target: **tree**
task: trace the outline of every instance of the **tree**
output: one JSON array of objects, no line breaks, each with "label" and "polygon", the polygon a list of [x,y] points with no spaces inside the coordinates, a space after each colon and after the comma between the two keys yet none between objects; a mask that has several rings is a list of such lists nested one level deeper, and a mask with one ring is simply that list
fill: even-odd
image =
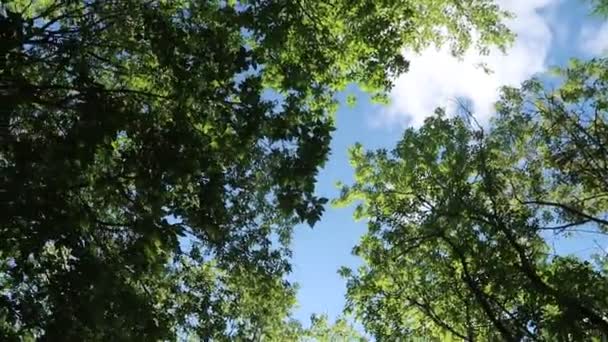
[{"label": "tree", "polygon": [[344,186],[338,204],[359,203],[355,216],[369,220],[369,231],[354,250],[365,262],[356,274],[346,268],[341,271],[348,279],[348,305],[378,339],[396,340],[427,337],[436,340],[577,341],[597,340],[608,335],[608,271],[605,255],[592,262],[569,255],[555,255],[546,241],[547,234],[567,235],[576,232],[608,235],[608,59],[573,61],[567,69],[556,70],[560,83],[554,91],[545,90],[543,82],[533,79],[516,88],[504,88],[496,109],[497,115],[488,128],[479,127],[464,106],[461,114],[449,119],[441,109],[418,130],[408,128],[392,153],[385,150],[365,152],[360,144],[351,149],[351,161],[357,174],[353,186]]},{"label": "tree", "polygon": [[312,315],[310,319],[310,326],[306,328],[298,321],[292,320],[283,326],[283,330],[278,334],[279,338],[278,341],[291,342],[332,342],[336,341],[359,342],[369,341],[364,337],[349,323],[347,319],[343,317],[339,318],[332,324],[330,324],[326,315]]},{"label": "tree", "polygon": [[365,342],[368,340],[357,332],[351,324],[344,318],[339,318],[333,324],[329,324],[327,316],[321,315],[322,316],[314,315],[311,318],[311,327],[304,332],[301,336],[305,336],[304,341],[329,342],[337,341],[360,342]]},{"label": "tree", "polygon": [[395,1],[389,2],[332,0],[324,3],[294,0],[206,1],[126,0],[8,0],[0,5],[0,99],[1,107],[0,176],[0,340],[153,340],[195,336],[207,340],[271,340],[294,304],[294,287],[283,278],[289,270],[289,243],[292,227],[299,222],[316,223],[327,200],[314,196],[315,175],[328,156],[335,106],[334,94],[353,81],[380,97],[391,87],[391,78],[408,70],[401,53],[403,48],[420,49],[430,44],[450,44],[457,55],[474,43],[483,50],[491,45],[503,46],[512,38],[500,21],[506,15],[489,1]]}]

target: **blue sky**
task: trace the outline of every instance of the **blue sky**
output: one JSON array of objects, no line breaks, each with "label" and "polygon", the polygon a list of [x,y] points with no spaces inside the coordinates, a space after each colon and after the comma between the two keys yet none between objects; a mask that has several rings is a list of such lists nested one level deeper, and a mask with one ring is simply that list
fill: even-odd
[{"label": "blue sky", "polygon": [[[337,197],[336,181],[348,183],[352,180],[352,170],[348,162],[347,148],[360,141],[367,149],[383,147],[392,148],[406,126],[418,126],[438,106],[449,106],[456,97],[465,97],[470,100],[480,120],[485,122],[492,114],[492,104],[496,99],[500,85],[517,85],[532,76],[545,72],[548,68],[565,64],[570,57],[586,58],[602,54],[608,46],[608,23],[589,16],[590,10],[582,0],[498,0],[499,4],[517,16],[507,24],[519,36],[505,56],[495,51],[488,56],[480,57],[473,50],[458,61],[443,50],[428,49],[417,54],[404,52],[411,62],[411,71],[397,79],[392,95],[392,103],[388,106],[372,105],[366,96],[353,87],[340,96],[343,101],[346,94],[353,92],[360,97],[354,109],[343,104],[337,114],[337,129],[334,134],[330,159],[319,175],[317,190],[320,195],[332,198]],[[295,313],[296,318],[306,321],[312,313],[328,314],[331,319],[340,314],[344,305],[345,283],[336,272],[340,266],[356,267],[359,262],[350,252],[366,228],[364,223],[352,221],[352,209],[336,209],[328,207],[321,221],[312,229],[303,225],[296,229],[293,245],[293,272],[289,279],[300,284],[298,296],[299,306]],[[600,248],[588,238],[584,241],[580,238],[555,242],[560,253],[575,253],[584,257]],[[487,75],[477,66],[482,61],[495,72]]]}]

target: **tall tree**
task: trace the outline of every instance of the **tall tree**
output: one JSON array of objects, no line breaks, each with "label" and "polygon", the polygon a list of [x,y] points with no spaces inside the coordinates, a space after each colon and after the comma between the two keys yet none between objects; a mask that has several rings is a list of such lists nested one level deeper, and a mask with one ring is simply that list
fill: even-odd
[{"label": "tall tree", "polygon": [[419,337],[473,341],[501,340],[512,341],[586,341],[608,336],[608,269],[603,257],[593,263],[573,256],[555,255],[547,243],[547,233],[567,235],[577,231],[608,235],[608,59],[600,59],[587,62],[574,61],[569,68],[557,71],[562,80],[555,91],[546,91],[539,80],[528,81],[520,88],[505,88],[496,108],[497,115],[488,129],[481,128],[464,108],[463,115],[448,118],[441,109],[418,130],[408,128],[392,154],[385,150],[365,152],[359,144],[351,150],[351,159],[356,171],[356,184],[344,187],[338,205],[359,201],[357,217],[369,219],[369,230],[354,251],[366,262],[356,273],[344,268],[342,272],[348,279],[348,305],[363,322],[367,329],[380,339],[398,340]]},{"label": "tall tree", "polygon": [[391,78],[407,70],[402,48],[420,49],[430,44],[450,44],[456,55],[474,43],[483,50],[490,45],[504,46],[511,38],[500,20],[505,14],[490,1],[353,1],[251,0],[247,1],[129,0],[6,0],[0,6],[0,97],[2,130],[0,146],[0,339],[36,338],[43,340],[154,340],[196,335],[206,340],[249,340],[272,339],[294,301],[294,289],[283,277],[290,270],[288,245],[293,225],[304,220],[312,225],[320,218],[325,200],[314,195],[315,174],[327,157],[335,107],[334,93],[354,81],[380,97],[391,87]]}]

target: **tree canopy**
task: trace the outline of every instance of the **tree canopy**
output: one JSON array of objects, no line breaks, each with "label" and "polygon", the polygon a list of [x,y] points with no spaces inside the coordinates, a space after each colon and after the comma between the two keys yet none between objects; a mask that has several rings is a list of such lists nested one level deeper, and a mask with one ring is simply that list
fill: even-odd
[{"label": "tree canopy", "polygon": [[358,203],[356,217],[368,220],[368,231],[354,251],[365,263],[357,272],[344,268],[341,273],[348,278],[348,306],[378,340],[455,340],[478,341],[597,341],[608,336],[608,266],[606,255],[599,255],[593,260],[583,260],[573,255],[555,254],[547,240],[550,233],[564,236],[575,233],[608,234],[608,59],[597,59],[586,62],[574,60],[567,68],[556,71],[558,83],[550,92],[540,80],[532,79],[518,88],[504,88],[490,127],[480,127],[465,106],[456,116],[448,117],[441,108],[418,129],[408,128],[394,150],[364,151],[360,144],[351,149],[351,159],[356,175],[355,183],[344,187],[337,204]]},{"label": "tree canopy", "polygon": [[328,157],[335,107],[334,93],[354,81],[381,99],[391,85],[391,78],[408,70],[401,50],[448,44],[457,56],[472,44],[483,51],[490,45],[503,46],[512,38],[500,20],[506,15],[491,1],[353,1],[252,0],[247,1],[129,0],[6,0],[0,6],[0,190],[0,340],[171,340],[190,335],[206,340],[277,340],[294,300],[294,287],[283,278],[289,270],[289,241],[294,223],[316,223],[327,200],[314,195],[315,176]]},{"label": "tree canopy", "polygon": [[337,341],[356,342],[365,342],[369,340],[358,332],[348,320],[343,317],[336,319],[332,325],[326,315],[315,315],[313,314],[310,319],[310,323],[308,327],[304,327],[301,322],[295,320],[291,320],[286,324],[282,326],[282,331],[276,336],[280,336],[280,341],[291,342],[333,342]]}]

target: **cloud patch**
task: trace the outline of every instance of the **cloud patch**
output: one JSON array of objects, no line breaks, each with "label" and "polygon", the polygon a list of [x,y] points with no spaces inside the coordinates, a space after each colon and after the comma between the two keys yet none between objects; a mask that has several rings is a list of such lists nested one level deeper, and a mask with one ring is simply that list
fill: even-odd
[{"label": "cloud patch", "polygon": [[588,56],[596,56],[608,53],[608,23],[605,23],[601,25],[591,25],[583,27],[581,31],[580,41],[582,42],[581,47],[581,52]]},{"label": "cloud patch", "polygon": [[[394,89],[391,94],[392,102],[381,114],[374,119],[374,124],[383,125],[421,126],[425,118],[431,115],[436,107],[441,106],[453,109],[457,98],[465,98],[472,107],[479,121],[486,122],[492,113],[494,103],[498,98],[498,89],[504,85],[518,85],[535,74],[547,69],[546,61],[553,39],[549,23],[549,15],[540,13],[557,4],[560,0],[498,0],[501,7],[513,13],[515,17],[507,22],[508,26],[517,36],[515,43],[504,54],[496,49],[486,56],[481,56],[472,49],[459,59],[452,57],[447,48],[440,49],[429,48],[416,55],[405,55],[410,61],[410,71],[396,80]],[[480,65],[482,63],[492,71],[488,74]]]}]

